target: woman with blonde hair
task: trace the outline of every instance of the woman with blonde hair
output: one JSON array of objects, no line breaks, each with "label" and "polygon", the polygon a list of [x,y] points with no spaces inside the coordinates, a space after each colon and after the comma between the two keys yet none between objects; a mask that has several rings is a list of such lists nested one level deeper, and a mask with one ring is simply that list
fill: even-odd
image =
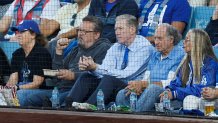
[{"label": "woman with blonde hair", "polygon": [[[188,32],[184,41],[184,49],[187,54],[187,56],[182,64],[180,69],[177,75],[175,80],[171,81],[170,85],[166,87],[167,92],[168,90],[168,95],[169,99],[178,101],[181,107],[183,103],[183,108],[186,109],[196,109],[198,105],[198,101],[201,96],[201,94],[202,88],[206,87],[215,86],[216,82],[216,73],[218,70],[218,64],[217,59],[213,51],[210,39],[208,35],[205,31],[198,29],[193,29]],[[164,94],[163,92],[160,96],[161,100],[162,100]]]}]

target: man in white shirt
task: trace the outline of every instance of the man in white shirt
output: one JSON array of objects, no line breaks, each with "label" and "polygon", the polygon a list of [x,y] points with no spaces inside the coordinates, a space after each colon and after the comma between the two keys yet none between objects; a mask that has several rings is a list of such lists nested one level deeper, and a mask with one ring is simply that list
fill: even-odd
[{"label": "man in white shirt", "polygon": [[59,39],[66,42],[70,42],[70,44],[65,48],[64,52],[64,56],[66,56],[69,52],[76,44],[78,43],[74,40],[71,39],[76,38],[77,34],[77,28],[82,22],[82,20],[86,15],[87,17],[90,5],[90,1],[92,0],[75,0],[74,3],[70,3],[64,6],[60,9],[59,9],[57,13],[52,20],[49,20],[49,22],[41,28],[42,32],[46,38],[47,37],[50,36],[59,29],[60,29],[59,33],[58,34],[55,38],[53,38],[49,44],[49,50],[53,59],[55,52],[56,44]]},{"label": "man in white shirt", "polygon": [[60,29],[60,30],[57,37],[60,38],[75,38],[77,34],[76,29],[82,22],[82,20],[86,15],[87,17],[90,5],[90,1],[92,0],[75,0],[75,2],[74,4],[70,3],[66,5],[59,9],[55,16],[54,16],[51,21],[50,19],[46,25],[45,24],[42,30],[43,33],[46,37],[49,36],[57,30]]},{"label": "man in white shirt", "polygon": [[15,0],[11,5],[6,13],[0,22],[1,27],[0,28],[0,32],[6,34],[4,38],[7,39],[16,40],[16,36],[15,38],[11,38],[15,36],[15,35],[11,30],[10,32],[10,27],[18,25],[18,24],[24,20],[29,20],[31,19],[37,22],[40,26],[40,27],[48,22],[48,20],[52,19],[53,15],[55,15],[57,11],[60,7],[60,3],[59,0]]}]

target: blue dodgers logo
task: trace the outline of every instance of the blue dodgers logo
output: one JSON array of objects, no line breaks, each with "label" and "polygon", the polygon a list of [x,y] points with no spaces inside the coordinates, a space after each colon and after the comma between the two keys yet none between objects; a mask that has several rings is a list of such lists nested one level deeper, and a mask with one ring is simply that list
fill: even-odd
[{"label": "blue dodgers logo", "polygon": [[28,67],[28,65],[25,61],[23,64],[23,67],[21,71],[22,72],[22,76],[23,82],[28,82],[28,79],[31,72]]},{"label": "blue dodgers logo", "polygon": [[202,85],[206,85],[207,84],[207,80],[205,76],[206,75],[203,75],[201,83]]},{"label": "blue dodgers logo", "polygon": [[30,70],[28,69],[24,69],[23,72],[23,78],[28,78],[29,74],[30,74]]}]

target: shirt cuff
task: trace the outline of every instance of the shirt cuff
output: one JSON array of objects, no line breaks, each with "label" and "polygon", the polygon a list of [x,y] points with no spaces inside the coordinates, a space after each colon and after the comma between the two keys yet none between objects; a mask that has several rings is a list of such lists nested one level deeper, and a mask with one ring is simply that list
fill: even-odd
[{"label": "shirt cuff", "polygon": [[102,65],[97,64],[96,70],[91,72],[95,73],[97,75],[101,75],[108,74],[108,71],[106,69],[102,69],[101,66]]},{"label": "shirt cuff", "polygon": [[169,85],[171,80],[161,80],[163,88],[165,88]]},{"label": "shirt cuff", "polygon": [[171,91],[172,94],[172,98],[175,99],[177,98],[177,92],[175,91]]},{"label": "shirt cuff", "polygon": [[146,71],[144,75],[143,80],[148,81],[150,81],[150,71]]}]

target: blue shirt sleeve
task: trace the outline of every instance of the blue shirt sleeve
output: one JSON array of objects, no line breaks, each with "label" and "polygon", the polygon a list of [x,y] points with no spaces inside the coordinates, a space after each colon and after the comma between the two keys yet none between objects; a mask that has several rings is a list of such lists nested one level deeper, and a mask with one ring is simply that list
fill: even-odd
[{"label": "blue shirt sleeve", "polygon": [[188,24],[191,14],[191,8],[188,2],[186,1],[188,0],[174,0],[174,2],[178,4],[175,5],[175,8],[173,8],[174,12],[172,14],[172,23],[173,21],[177,21],[186,22],[184,23]]}]

